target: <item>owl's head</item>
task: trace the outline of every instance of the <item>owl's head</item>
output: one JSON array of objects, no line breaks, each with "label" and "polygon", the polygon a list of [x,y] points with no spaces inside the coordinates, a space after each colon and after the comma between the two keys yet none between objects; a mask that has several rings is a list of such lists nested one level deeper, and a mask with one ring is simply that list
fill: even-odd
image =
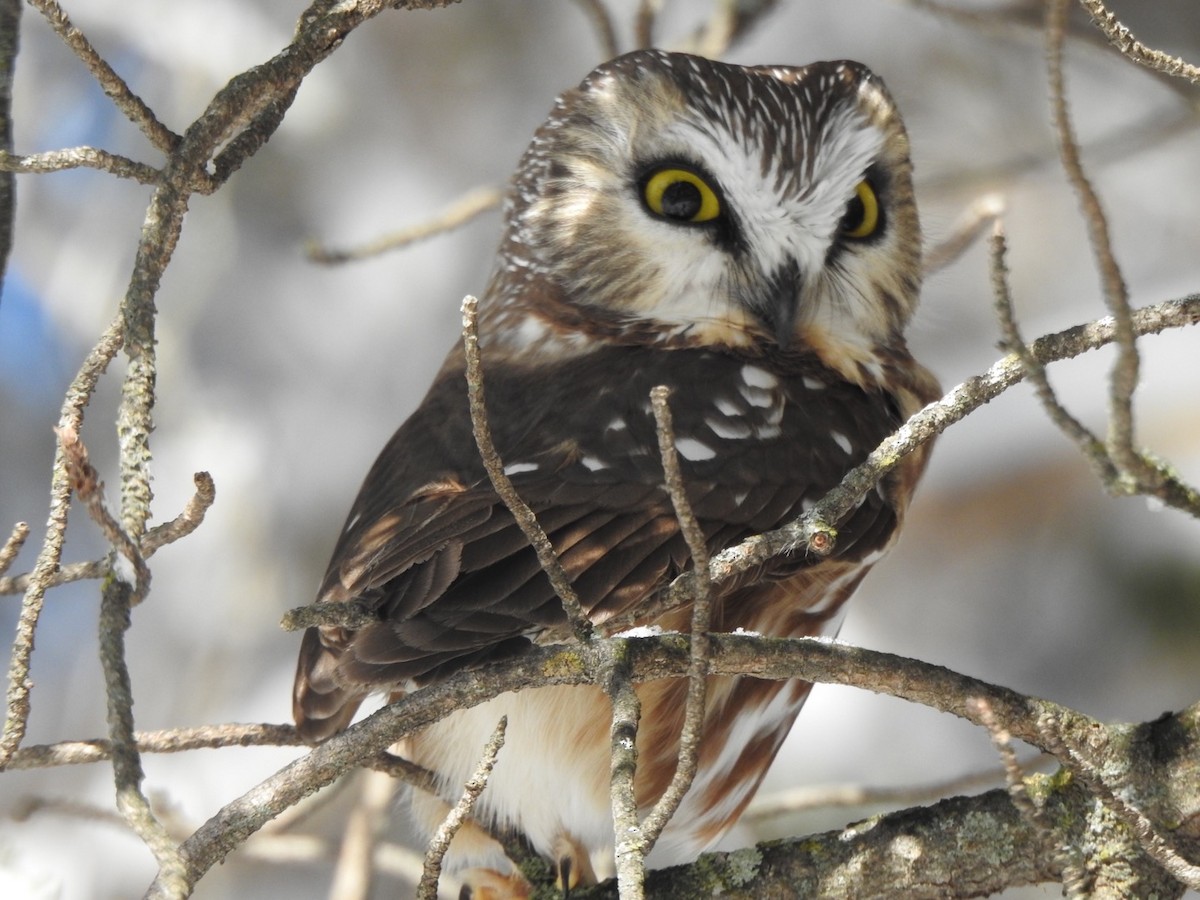
[{"label": "owl's head", "polygon": [[497,286],[538,283],[538,304],[564,304],[588,318],[599,317],[695,343],[745,345],[809,346],[841,368],[873,367],[874,349],[898,344],[919,295],[921,240],[912,189],[908,142],[901,119],[880,80],[857,62],[822,62],[803,67],[744,67],[659,51],[637,51],[604,64],[561,98],[531,144],[515,180]]}]

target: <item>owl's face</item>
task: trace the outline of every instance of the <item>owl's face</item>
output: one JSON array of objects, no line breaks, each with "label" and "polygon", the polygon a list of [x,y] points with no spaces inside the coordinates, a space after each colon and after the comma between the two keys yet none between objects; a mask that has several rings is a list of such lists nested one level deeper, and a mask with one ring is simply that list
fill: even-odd
[{"label": "owl's face", "polygon": [[843,358],[843,364],[873,366],[872,349],[898,341],[919,291],[920,237],[912,192],[907,138],[895,109],[879,80],[858,63],[819,63],[802,68],[734,66],[662,51],[639,51],[603,65],[561,98],[527,153],[514,189],[503,268],[550,279],[561,302],[663,327],[663,334],[684,335],[700,343],[804,345]]}]

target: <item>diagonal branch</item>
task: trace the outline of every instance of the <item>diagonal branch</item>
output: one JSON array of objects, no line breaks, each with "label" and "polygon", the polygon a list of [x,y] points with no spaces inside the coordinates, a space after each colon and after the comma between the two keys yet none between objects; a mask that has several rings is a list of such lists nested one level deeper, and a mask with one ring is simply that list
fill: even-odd
[{"label": "diagonal branch", "polygon": [[462,303],[463,337],[466,360],[466,373],[473,434],[486,472],[496,492],[510,512],[535,551],[541,568],[545,572],[562,603],[572,630],[580,641],[591,639],[593,629],[566,572],[563,568],[552,545],[533,512],[518,494],[504,470],[504,465],[494,445],[487,418],[482,367],[477,330],[477,298],[468,295]]},{"label": "diagonal branch", "polygon": [[97,52],[83,33],[72,22],[56,0],[28,0],[29,4],[41,12],[53,29],[89,70],[104,92],[130,121],[139,127],[154,146],[165,153],[171,153],[179,143],[180,137],[161,123],[150,108],[133,92],[125,82]]}]

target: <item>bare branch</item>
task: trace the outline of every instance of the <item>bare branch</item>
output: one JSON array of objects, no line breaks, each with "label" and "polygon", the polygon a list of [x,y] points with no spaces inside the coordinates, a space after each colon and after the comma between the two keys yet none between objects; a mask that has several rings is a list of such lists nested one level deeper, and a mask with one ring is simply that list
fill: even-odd
[{"label": "bare branch", "polygon": [[1186,79],[1195,84],[1200,84],[1200,67],[1158,50],[1148,47],[1136,40],[1131,31],[1119,21],[1113,13],[1108,10],[1102,0],[1080,0],[1081,4],[1090,14],[1093,22],[1116,49],[1124,56],[1135,63],[1169,76]]},{"label": "bare branch", "polygon": [[100,170],[144,184],[156,184],[161,175],[160,171],[153,167],[101,149],[84,146],[22,156],[0,150],[0,170],[16,173],[49,173],[84,167]]},{"label": "bare branch", "polygon": [[[202,472],[195,475],[196,492],[177,518],[149,529],[141,542],[141,556],[148,560],[157,550],[186,536],[197,528],[215,497],[215,487],[209,474]],[[47,588],[76,581],[104,577],[110,570],[110,561],[106,559],[69,564],[61,567],[44,582]],[[28,573],[17,576],[0,577],[0,595],[19,593],[28,589],[32,576]],[[6,567],[0,566],[1,573]]]},{"label": "bare branch", "polygon": [[182,138],[161,123],[150,109],[128,86],[106,61],[100,57],[87,38],[70,20],[56,0],[29,0],[30,5],[42,13],[54,30],[85,65],[99,84],[104,92],[130,121],[137,125],[156,148],[169,154],[177,147]]},{"label": "bare branch", "polygon": [[195,493],[175,519],[150,529],[142,539],[141,546],[144,556],[148,557],[161,547],[177,541],[193,532],[203,521],[205,515],[215,499],[215,485],[210,474],[206,472],[198,472],[194,476]]},{"label": "bare branch", "polygon": [[1127,477],[1141,479],[1144,469],[1133,447],[1134,433],[1132,398],[1139,376],[1139,357],[1136,345],[1127,288],[1113,252],[1107,221],[1097,195],[1084,170],[1066,99],[1062,52],[1069,0],[1051,0],[1046,12],[1047,56],[1054,126],[1058,137],[1061,161],[1067,177],[1079,199],[1100,273],[1105,300],[1115,320],[1118,357],[1110,374],[1108,452],[1113,462]]},{"label": "bare branch", "polygon": [[451,231],[469,222],[483,213],[498,207],[503,199],[503,190],[489,186],[477,188],[463,195],[450,206],[429,220],[382,237],[356,247],[341,249],[322,247],[311,241],[306,248],[306,255],[313,262],[330,265],[365,259]]},{"label": "bare branch", "polygon": [[1141,850],[1175,878],[1192,889],[1200,890],[1200,866],[1189,862],[1170,839],[1135,805],[1122,796],[1109,783],[1102,769],[1085,754],[1086,743],[1069,743],[1063,739],[1061,722],[1056,712],[1048,711],[1041,716],[1039,723],[1040,738],[1046,749],[1054,754],[1086,785],[1096,798],[1129,828],[1135,837]]},{"label": "bare branch", "polygon": [[[6,717],[3,735],[0,739],[0,770],[5,769],[23,739],[30,708],[31,681],[28,676],[36,629],[44,603],[45,594],[60,564],[72,489],[61,444],[57,451],[52,474],[50,513],[45,537],[29,579],[17,624],[8,674]],[[67,391],[61,411],[60,426],[80,430],[84,410],[98,380],[122,345],[123,335],[120,318],[109,326],[87,357]]]},{"label": "bare branch", "polygon": [[635,788],[635,780],[638,755],[636,742],[641,713],[641,703],[634,686],[627,644],[618,644],[602,669],[601,683],[611,699],[612,711],[610,734],[610,798],[613,817],[615,870],[622,900],[641,900],[644,894],[645,866],[645,847],[642,839]]},{"label": "bare branch", "polygon": [[[201,749],[211,749],[236,746],[305,746],[305,741],[298,736],[293,725],[257,724],[225,724],[138,733],[134,735],[135,746],[140,753],[173,753]],[[112,758],[112,744],[109,740],[94,739],[82,741],[70,741],[22,748],[12,758],[9,768],[15,770],[101,762]]]},{"label": "bare branch", "polygon": [[1072,898],[1083,898],[1087,896],[1085,876],[1079,861],[1075,859],[1070,847],[1055,837],[1053,827],[1044,810],[1037,805],[1026,789],[1024,775],[1018,763],[1012,744],[1012,736],[997,720],[987,699],[977,698],[973,701],[980,720],[988,732],[1003,765],[1010,798],[1014,806],[1030,824],[1047,840],[1057,847],[1057,856],[1062,868],[1061,876],[1065,895]]},{"label": "bare branch", "polygon": [[507,716],[503,716],[485,746],[477,769],[464,786],[462,795],[430,840],[424,864],[422,877],[416,892],[416,900],[436,900],[442,861],[455,835],[470,815],[478,798],[485,788],[498,758],[498,754],[504,743],[507,726]]},{"label": "bare branch", "polygon": [[18,522],[0,550],[0,574],[8,570],[23,546],[29,535],[29,526],[24,522]]},{"label": "bare branch", "polygon": [[1002,221],[997,220],[994,225],[990,246],[990,266],[994,303],[1001,326],[1003,338],[1002,348],[1020,357],[1037,395],[1049,417],[1065,434],[1075,442],[1092,465],[1101,482],[1109,486],[1116,478],[1117,472],[1102,442],[1061,404],[1049,382],[1044,366],[1034,358],[1022,337],[1017,323],[1010,290],[1006,265],[1007,245]]},{"label": "bare branch", "polygon": [[603,0],[577,0],[579,5],[591,20],[596,32],[605,59],[610,59],[620,55],[620,47],[617,37],[612,15]]},{"label": "bare branch", "polygon": [[965,251],[978,240],[987,226],[995,222],[1003,214],[1005,207],[1004,199],[1001,195],[990,193],[976,198],[952,225],[950,233],[936,245],[926,249],[921,267],[926,276],[942,270],[958,260]]},{"label": "bare branch", "polygon": [[[634,681],[684,676],[691,664],[690,639],[683,634],[654,637],[609,639],[565,646],[533,647],[514,659],[462,673],[415,692],[356,723],[229,803],[182,844],[188,882],[193,884],[201,875],[276,815],[373,757],[404,735],[418,731],[454,711],[469,708],[504,693],[536,685],[593,683],[594,673],[608,671],[617,663],[627,665]],[[738,635],[712,635],[711,674],[849,684],[931,706],[973,721],[978,718],[966,698],[987,698],[997,718],[1015,736],[1037,746],[1042,739],[1037,719],[1053,713],[1064,723],[1063,734],[1100,735],[1105,727],[1101,723],[1046,701],[1035,699],[932,665],[887,654],[814,639],[778,639]],[[162,896],[166,886],[159,880],[151,890],[151,896]]]},{"label": "bare branch", "polygon": [[531,510],[519,496],[505,472],[503,462],[495,448],[487,418],[482,368],[477,331],[477,299],[468,295],[462,305],[464,346],[466,357],[466,372],[473,434],[486,472],[495,490],[536,552],[540,564],[561,600],[573,632],[580,641],[591,639],[593,629],[550,541]]}]

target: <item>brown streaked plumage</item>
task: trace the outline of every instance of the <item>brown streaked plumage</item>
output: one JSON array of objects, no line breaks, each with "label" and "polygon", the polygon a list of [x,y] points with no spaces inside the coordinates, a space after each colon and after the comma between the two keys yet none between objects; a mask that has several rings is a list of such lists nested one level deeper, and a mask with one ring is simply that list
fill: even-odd
[{"label": "brown streaked plumage", "polygon": [[[933,378],[909,355],[902,333],[918,299],[920,242],[904,128],[879,80],[857,63],[748,68],[644,50],[604,64],[560,99],[517,169],[497,266],[480,307],[480,335],[493,439],[517,490],[539,517],[590,617],[599,624],[646,599],[689,566],[688,553],[666,493],[648,397],[652,386],[668,385],[687,493],[713,552],[797,517],[937,391]],[[367,692],[403,690],[567,634],[562,607],[519,529],[489,484],[471,436],[462,351],[454,349],[416,412],[401,426],[368,474],[335,550],[317,602],[365,601],[378,619],[355,631],[329,626],[307,631],[300,653],[293,709],[302,734],[320,741],[346,726]],[[438,773],[445,801],[456,797],[501,713],[509,716],[508,740],[475,815],[525,834],[534,847],[586,882],[611,872],[613,836],[608,797],[608,702],[596,688],[568,687],[524,691],[454,715],[407,741],[410,758]],[[788,556],[721,588],[714,600],[713,628],[792,636],[831,633],[846,599],[893,539],[926,459],[922,452],[909,458],[841,522],[833,557]],[[748,803],[807,696],[808,684],[714,677],[710,681],[699,773],[650,861],[664,863],[691,859],[722,836]],[[676,763],[686,684],[668,681],[643,684],[637,797],[646,808],[662,794]],[[457,837],[448,859],[483,896],[520,897],[525,889],[496,843],[470,827]],[[443,799],[415,796],[414,817],[431,828],[445,812]],[[689,608],[646,620],[669,629],[688,630]]]}]

